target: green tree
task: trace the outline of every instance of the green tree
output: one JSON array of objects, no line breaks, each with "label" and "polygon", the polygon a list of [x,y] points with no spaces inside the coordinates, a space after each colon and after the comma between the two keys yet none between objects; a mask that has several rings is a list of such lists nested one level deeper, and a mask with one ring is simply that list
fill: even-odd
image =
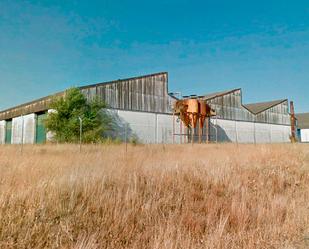
[{"label": "green tree", "polygon": [[55,99],[51,105],[51,107],[54,111],[50,113],[45,121],[45,125],[48,131],[52,132],[54,135],[54,141],[72,143],[79,141],[80,125],[79,117],[81,117],[83,121],[82,125],[83,127],[83,142],[97,142],[101,140],[104,134],[110,127],[111,123],[111,119],[103,109],[106,108],[106,104],[97,98],[91,101],[88,101],[78,88],[71,88],[66,91],[64,96]]}]

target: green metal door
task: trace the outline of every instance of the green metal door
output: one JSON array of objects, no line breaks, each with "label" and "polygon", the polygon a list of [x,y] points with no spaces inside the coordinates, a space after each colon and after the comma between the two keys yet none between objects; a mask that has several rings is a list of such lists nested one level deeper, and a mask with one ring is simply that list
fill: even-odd
[{"label": "green metal door", "polygon": [[11,144],[12,132],[12,120],[8,120],[7,122],[6,120],[5,137],[5,144]]},{"label": "green metal door", "polygon": [[44,123],[44,121],[47,115],[48,114],[45,113],[41,114],[37,114],[36,127],[36,143],[38,144],[42,144],[46,142],[46,131]]}]

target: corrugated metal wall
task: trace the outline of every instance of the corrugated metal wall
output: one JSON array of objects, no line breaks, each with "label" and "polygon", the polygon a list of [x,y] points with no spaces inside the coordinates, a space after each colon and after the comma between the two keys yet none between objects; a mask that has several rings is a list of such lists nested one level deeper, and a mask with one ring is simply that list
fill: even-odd
[{"label": "corrugated metal wall", "polygon": [[[171,113],[171,102],[175,100],[168,94],[168,74],[164,72],[155,74],[133,78],[91,85],[80,88],[83,94],[90,100],[97,96],[106,102],[110,108],[129,110],[154,112],[161,113]],[[45,97],[19,106],[14,107],[4,111],[0,112],[0,120],[6,120],[23,115],[40,112],[48,110],[54,97],[63,96],[65,92],[61,92],[54,95]]]},{"label": "corrugated metal wall", "polygon": [[116,81],[106,84],[100,84],[83,87],[81,90],[86,97],[90,100],[97,96],[108,104],[109,108],[121,109],[126,110],[143,111],[159,113],[171,113],[171,108],[170,103],[173,98],[169,96],[167,91],[168,77],[167,73],[160,73],[152,75],[124,80]]},{"label": "corrugated metal wall", "polygon": [[288,101],[282,102],[282,103],[260,113],[256,115],[252,113],[242,106],[242,94],[240,89],[230,92],[230,93],[207,100],[207,102],[212,108],[216,110],[218,117],[222,119],[243,121],[247,121],[264,123],[279,124],[290,125],[290,118],[288,108]]},{"label": "corrugated metal wall", "polygon": [[212,108],[216,110],[218,117],[222,119],[235,120],[250,121],[254,121],[254,115],[245,108],[242,105],[242,99],[241,90],[236,90],[232,92],[228,94],[227,94],[207,100],[207,102]]},{"label": "corrugated metal wall", "polygon": [[284,101],[284,102],[262,112],[256,115],[256,121],[258,122],[262,122],[278,124],[290,124],[290,117],[288,109],[288,101]]}]

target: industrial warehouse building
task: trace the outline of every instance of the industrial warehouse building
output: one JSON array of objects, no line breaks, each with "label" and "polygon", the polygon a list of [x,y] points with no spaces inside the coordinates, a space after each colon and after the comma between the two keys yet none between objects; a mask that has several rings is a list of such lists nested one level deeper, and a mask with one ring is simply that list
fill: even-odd
[{"label": "industrial warehouse building", "polygon": [[295,115],[297,120],[297,131],[298,141],[300,142],[304,142],[308,143],[309,141],[309,113],[300,113]]},{"label": "industrial warehouse building", "polygon": [[[172,107],[177,98],[172,94],[168,93],[168,74],[164,72],[149,75],[79,87],[83,94],[90,100],[97,96],[106,102],[108,106],[108,111],[116,121],[116,126],[111,136],[122,138],[134,136],[144,143],[178,143],[186,141],[186,132],[172,115]],[[291,134],[290,118],[287,99],[251,104],[242,104],[242,89],[232,90],[198,96],[198,98],[204,99],[216,112],[218,116],[210,118],[208,125],[208,140],[222,142],[257,143],[276,143],[289,142],[290,132]],[[43,143],[50,139],[50,135],[45,132],[44,119],[50,110],[50,104],[55,96],[61,96],[64,92],[56,94],[14,107],[0,112],[0,144]]]}]

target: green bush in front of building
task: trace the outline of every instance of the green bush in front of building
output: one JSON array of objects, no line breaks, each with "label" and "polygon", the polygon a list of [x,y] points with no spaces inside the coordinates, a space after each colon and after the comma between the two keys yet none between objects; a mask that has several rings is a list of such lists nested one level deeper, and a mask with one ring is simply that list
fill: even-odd
[{"label": "green bush in front of building", "polygon": [[56,98],[51,105],[52,112],[49,113],[45,121],[46,130],[52,132],[54,141],[62,143],[75,143],[80,141],[80,118],[82,121],[82,142],[89,143],[100,142],[104,136],[104,133],[111,128],[112,120],[106,112],[105,113],[106,104],[97,98],[91,101],[87,101],[86,97],[76,88],[71,88],[66,91],[65,96]]}]

